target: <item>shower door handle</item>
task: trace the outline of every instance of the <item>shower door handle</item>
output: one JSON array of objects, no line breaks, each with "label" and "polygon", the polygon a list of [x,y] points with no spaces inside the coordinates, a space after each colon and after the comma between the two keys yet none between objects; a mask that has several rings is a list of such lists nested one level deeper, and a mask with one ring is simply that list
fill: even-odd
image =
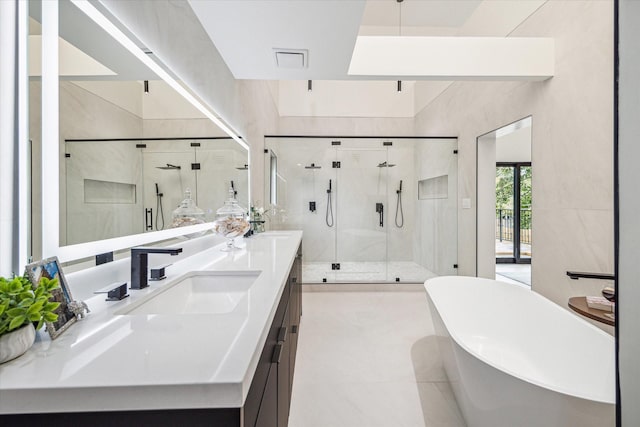
[{"label": "shower door handle", "polygon": [[383,203],[376,203],[376,211],[379,215],[379,226],[382,227],[384,226],[384,208]]},{"label": "shower door handle", "polygon": [[146,208],[145,211],[145,228],[148,232],[148,230],[153,230],[153,212],[152,208]]}]

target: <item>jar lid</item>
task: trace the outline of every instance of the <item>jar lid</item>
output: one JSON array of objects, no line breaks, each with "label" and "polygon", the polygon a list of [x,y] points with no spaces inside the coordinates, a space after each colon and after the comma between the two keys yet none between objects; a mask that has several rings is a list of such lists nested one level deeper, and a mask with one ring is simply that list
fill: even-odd
[{"label": "jar lid", "polygon": [[223,206],[216,211],[216,215],[219,217],[226,216],[234,216],[232,217],[244,216],[246,212],[244,208],[238,204],[238,202],[235,198],[235,190],[231,184],[228,191],[228,197],[225,201]]},{"label": "jar lid", "polygon": [[185,192],[185,197],[180,204],[172,213],[174,218],[177,217],[183,217],[187,216],[192,217],[204,217],[205,212],[197,206],[195,202],[191,197],[191,192],[188,187]]}]

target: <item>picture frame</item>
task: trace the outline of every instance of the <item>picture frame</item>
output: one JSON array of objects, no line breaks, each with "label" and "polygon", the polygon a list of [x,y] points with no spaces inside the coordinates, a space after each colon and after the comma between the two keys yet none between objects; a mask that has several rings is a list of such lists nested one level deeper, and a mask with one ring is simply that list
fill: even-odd
[{"label": "picture frame", "polygon": [[69,307],[69,303],[73,301],[68,285],[59,262],[58,258],[54,256],[46,259],[29,264],[25,268],[27,277],[34,286],[37,286],[41,278],[46,277],[50,279],[58,279],[59,287],[52,291],[53,297],[51,301],[60,302],[60,306],[53,312],[59,316],[57,322],[46,322],[46,329],[53,341],[76,321],[76,317]]}]

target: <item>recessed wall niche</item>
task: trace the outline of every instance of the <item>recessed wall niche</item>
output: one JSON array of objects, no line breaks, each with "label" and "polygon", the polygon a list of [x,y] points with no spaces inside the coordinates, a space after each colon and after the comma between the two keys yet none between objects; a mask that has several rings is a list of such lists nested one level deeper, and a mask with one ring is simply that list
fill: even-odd
[{"label": "recessed wall niche", "polygon": [[130,204],[136,204],[136,185],[134,184],[95,180],[91,179],[84,179],[84,203],[107,203]]},{"label": "recessed wall niche", "polygon": [[421,180],[418,183],[418,200],[440,199],[444,199],[448,198],[448,175],[444,175],[440,176]]}]

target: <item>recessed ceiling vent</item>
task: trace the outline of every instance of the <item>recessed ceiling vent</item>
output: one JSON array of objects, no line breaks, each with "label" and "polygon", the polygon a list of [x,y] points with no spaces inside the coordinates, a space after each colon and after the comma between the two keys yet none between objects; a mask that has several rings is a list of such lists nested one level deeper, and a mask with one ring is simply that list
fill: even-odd
[{"label": "recessed ceiling vent", "polygon": [[304,49],[284,49],[274,48],[274,52],[276,64],[277,68],[296,69],[302,69],[308,67],[308,50]]}]

